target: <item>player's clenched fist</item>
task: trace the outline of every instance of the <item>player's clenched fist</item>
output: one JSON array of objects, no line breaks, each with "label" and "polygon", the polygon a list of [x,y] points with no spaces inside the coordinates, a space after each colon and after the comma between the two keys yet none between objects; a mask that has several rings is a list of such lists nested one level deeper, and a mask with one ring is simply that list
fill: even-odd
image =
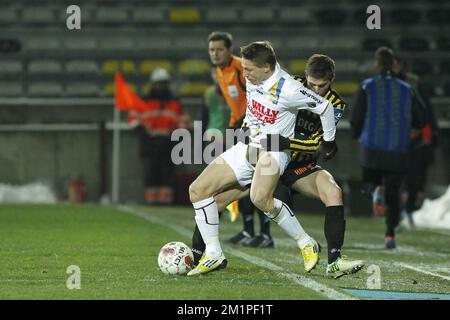
[{"label": "player's clenched fist", "polygon": [[327,161],[333,158],[338,151],[338,148],[336,143],[334,139],[333,141],[323,141],[320,146],[317,152],[318,152],[318,158],[317,156],[318,161]]}]

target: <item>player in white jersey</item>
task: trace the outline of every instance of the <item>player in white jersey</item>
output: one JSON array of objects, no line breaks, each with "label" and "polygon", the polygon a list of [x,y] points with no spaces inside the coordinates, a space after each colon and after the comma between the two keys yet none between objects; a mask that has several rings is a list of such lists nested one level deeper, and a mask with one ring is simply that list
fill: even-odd
[{"label": "player in white jersey", "polygon": [[[276,63],[273,75],[263,83],[256,85],[247,80],[247,109],[246,116],[244,121],[250,130],[250,145],[260,148],[259,140],[265,138],[267,134],[279,134],[286,137],[293,137],[294,133],[296,113],[300,109],[307,109],[314,113],[322,115],[329,104],[329,101],[309,90],[283,70]],[[335,127],[330,123],[324,133],[326,142],[334,140],[335,131]],[[326,114],[323,118],[326,122]],[[327,109],[330,114],[331,109]]]},{"label": "player in white jersey", "polygon": [[[189,193],[195,212],[195,219],[206,245],[206,250],[197,267],[189,272],[189,276],[210,272],[218,268],[225,259],[219,241],[219,216],[214,196],[223,196],[244,189],[250,185],[250,197],[252,202],[284,230],[292,238],[297,242],[302,254],[306,272],[312,271],[318,261],[318,244],[303,229],[295,216],[287,205],[273,196],[278,181],[290,160],[290,152],[265,151],[259,143],[268,133],[277,134],[287,137],[293,137],[296,116],[299,109],[307,109],[314,113],[319,114],[324,132],[324,140],[333,145],[336,130],[332,103],[306,88],[279,67],[274,51],[269,42],[255,42],[241,48],[243,70],[247,81],[247,108],[245,122],[250,134],[250,144],[239,142],[209,164],[196,180],[190,185]],[[320,150],[327,153],[327,149]]]}]

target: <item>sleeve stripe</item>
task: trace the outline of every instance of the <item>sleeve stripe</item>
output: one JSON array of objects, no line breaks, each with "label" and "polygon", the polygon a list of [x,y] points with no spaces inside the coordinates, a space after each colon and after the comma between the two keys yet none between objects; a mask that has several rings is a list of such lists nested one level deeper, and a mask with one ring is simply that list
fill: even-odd
[{"label": "sleeve stripe", "polygon": [[317,136],[321,135],[320,136],[324,135],[323,134],[323,130],[321,129],[317,131],[311,136],[315,139]]},{"label": "sleeve stripe", "polygon": [[335,97],[336,95],[336,99],[335,102],[333,104],[333,105],[338,104],[342,104],[346,105],[345,102],[346,101],[343,101],[339,94],[333,89],[330,90]]},{"label": "sleeve stripe", "polygon": [[328,100],[333,104],[335,103],[336,97],[334,94],[331,94],[331,96]]},{"label": "sleeve stripe", "polygon": [[319,139],[313,136],[317,135],[318,134],[316,133],[312,135],[311,138],[307,139],[301,139],[291,138],[290,140],[291,142],[295,142],[300,144],[304,143],[309,144],[307,143],[312,143],[312,141],[315,141]]},{"label": "sleeve stripe", "polygon": [[291,139],[291,145],[306,145],[304,146],[314,145],[318,143],[318,139],[300,140],[295,139]]},{"label": "sleeve stripe", "polygon": [[301,147],[291,148],[292,151],[301,152],[308,152],[306,153],[314,152],[319,149],[319,145],[316,146],[310,147]]},{"label": "sleeve stripe", "polygon": [[313,152],[317,150],[318,150],[319,146],[318,144],[317,146],[309,147],[291,147],[291,151],[292,150],[299,152]]},{"label": "sleeve stripe", "polygon": [[291,139],[290,149],[296,151],[315,151],[319,148],[320,144],[320,138],[322,137],[317,137],[319,138],[307,140]]}]

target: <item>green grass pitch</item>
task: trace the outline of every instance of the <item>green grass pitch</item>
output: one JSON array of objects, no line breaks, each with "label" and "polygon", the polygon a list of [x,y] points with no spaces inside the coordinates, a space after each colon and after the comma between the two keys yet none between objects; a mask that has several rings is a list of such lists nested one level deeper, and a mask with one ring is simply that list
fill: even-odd
[{"label": "green grass pitch", "polygon": [[[299,251],[292,240],[287,237],[279,227],[274,224],[270,226],[275,240],[275,249],[257,249],[227,246],[222,242],[229,264],[227,269],[198,277],[168,276],[161,273],[157,266],[157,256],[163,244],[176,240],[189,244],[194,224],[194,211],[188,207],[116,207],[92,205],[0,205],[0,299],[119,299],[200,300],[213,299],[217,300],[238,299],[253,300],[348,299],[357,298],[343,289],[347,288],[366,289],[372,275],[367,267],[373,265],[380,269],[380,290],[429,293],[450,293],[450,233],[446,231],[413,230],[400,232],[397,237],[398,251],[386,251],[383,246],[384,221],[377,219],[351,216],[347,217],[347,230],[343,253],[350,258],[366,260],[366,267],[358,273],[337,279],[325,279],[326,257],[326,243],[323,233],[323,215],[298,213],[298,217],[305,229],[323,245],[319,266],[309,274],[305,274]],[[224,215],[221,219],[221,240],[236,234],[242,228],[242,220],[232,223]],[[80,289],[69,290],[65,284],[70,275],[66,269],[73,264],[81,268]],[[258,220],[255,215],[255,230],[258,230]]]}]

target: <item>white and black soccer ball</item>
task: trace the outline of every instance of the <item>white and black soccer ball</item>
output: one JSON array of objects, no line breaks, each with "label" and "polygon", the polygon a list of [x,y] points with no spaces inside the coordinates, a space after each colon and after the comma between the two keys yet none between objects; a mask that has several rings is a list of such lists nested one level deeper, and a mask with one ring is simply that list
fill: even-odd
[{"label": "white and black soccer ball", "polygon": [[181,242],[174,241],[166,244],[162,247],[159,253],[158,258],[158,265],[160,269],[164,274],[177,275],[184,275],[188,273],[193,267],[193,255],[192,251],[189,246]]}]

